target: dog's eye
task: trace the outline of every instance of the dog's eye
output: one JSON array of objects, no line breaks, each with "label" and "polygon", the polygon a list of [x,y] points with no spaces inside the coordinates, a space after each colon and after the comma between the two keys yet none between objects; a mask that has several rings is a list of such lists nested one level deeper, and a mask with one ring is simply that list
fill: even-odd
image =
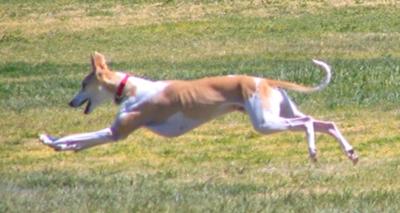
[{"label": "dog's eye", "polygon": [[82,87],[84,90],[87,85],[84,81],[82,84]]}]

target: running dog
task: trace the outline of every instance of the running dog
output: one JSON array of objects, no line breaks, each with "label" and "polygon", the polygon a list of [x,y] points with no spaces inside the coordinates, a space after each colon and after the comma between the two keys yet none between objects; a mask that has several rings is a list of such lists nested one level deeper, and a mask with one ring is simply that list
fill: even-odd
[{"label": "running dog", "polygon": [[317,120],[300,112],[287,94],[284,89],[307,93],[319,91],[326,87],[331,79],[331,67],[322,61],[313,60],[314,64],[321,68],[326,74],[325,78],[318,86],[308,87],[289,82],[239,75],[232,75],[216,77],[212,77],[186,81],[179,80],[163,81],[152,81],[120,72],[113,72],[108,68],[105,58],[102,54],[96,52],[91,57],[92,70],[84,79],[80,90],[68,105],[76,108],[86,103],[84,113],[89,114],[100,104],[107,100],[112,100],[121,107],[112,126],[95,132],[70,135],[65,137],[57,138],[44,134],[40,135],[40,140],[45,144],[58,151],[72,150],[77,151],[98,145],[116,141],[126,138],[130,133],[139,128],[144,127],[162,136],[171,137],[179,136],[199,126],[204,123],[229,112],[240,111],[248,114],[255,130],[263,134],[269,134],[288,130],[293,131],[304,131],[307,137],[309,156],[313,161],[317,161],[317,151],[315,143],[315,132],[328,134],[337,140],[345,154],[354,164],[358,162],[358,157],[353,148],[343,136],[333,122]]}]

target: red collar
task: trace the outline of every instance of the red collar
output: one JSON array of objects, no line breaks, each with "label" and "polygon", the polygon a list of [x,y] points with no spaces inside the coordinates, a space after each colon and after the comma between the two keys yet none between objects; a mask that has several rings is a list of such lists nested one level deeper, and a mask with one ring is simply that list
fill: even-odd
[{"label": "red collar", "polygon": [[118,103],[120,103],[123,97],[123,94],[122,94],[128,80],[128,79],[130,76],[129,74],[125,74],[124,78],[122,80],[119,85],[117,89],[115,100]]}]

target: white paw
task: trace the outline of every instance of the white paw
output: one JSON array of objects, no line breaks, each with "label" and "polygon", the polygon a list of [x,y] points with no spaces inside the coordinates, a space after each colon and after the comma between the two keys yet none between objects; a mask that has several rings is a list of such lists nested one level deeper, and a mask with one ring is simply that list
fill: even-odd
[{"label": "white paw", "polygon": [[348,150],[346,153],[349,159],[352,161],[354,165],[357,164],[358,160],[359,160],[358,156],[355,152],[354,150]]},{"label": "white paw", "polygon": [[317,162],[317,153],[316,149],[309,149],[309,154],[310,158],[314,163]]},{"label": "white paw", "polygon": [[57,151],[60,151],[64,148],[62,147],[61,146],[54,143],[57,139],[53,137],[46,134],[40,134],[39,137],[39,139],[43,144],[48,146],[52,148]]},{"label": "white paw", "polygon": [[41,142],[45,144],[46,145],[50,145],[54,142],[54,138],[53,138],[50,136],[46,134],[40,134],[39,138]]}]

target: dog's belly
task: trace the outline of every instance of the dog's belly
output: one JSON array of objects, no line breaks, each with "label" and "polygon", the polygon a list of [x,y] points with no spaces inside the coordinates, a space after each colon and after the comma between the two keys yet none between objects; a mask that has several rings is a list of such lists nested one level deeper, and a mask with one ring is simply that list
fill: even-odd
[{"label": "dog's belly", "polygon": [[183,134],[195,128],[205,122],[207,121],[205,120],[189,118],[182,113],[178,112],[169,117],[168,119],[160,123],[151,123],[145,126],[147,128],[156,133],[163,136],[170,137],[175,137]]}]

